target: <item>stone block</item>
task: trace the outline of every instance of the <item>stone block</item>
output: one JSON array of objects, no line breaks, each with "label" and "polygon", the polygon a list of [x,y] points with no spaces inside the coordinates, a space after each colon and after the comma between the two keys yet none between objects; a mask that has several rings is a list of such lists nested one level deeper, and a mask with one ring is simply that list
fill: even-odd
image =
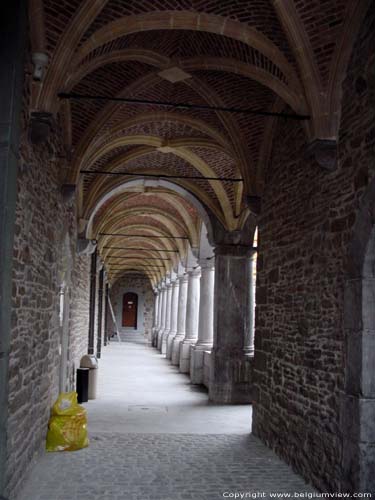
[{"label": "stone block", "polygon": [[192,342],[184,340],[181,344],[180,349],[179,369],[181,373],[190,373],[190,362],[191,350]]},{"label": "stone block", "polygon": [[190,379],[193,384],[203,384],[203,380],[204,358],[204,347],[195,346],[191,346],[190,357]]},{"label": "stone block", "polygon": [[341,427],[345,436],[349,437],[351,440],[366,443],[372,443],[375,447],[375,399],[366,399],[347,395],[342,399],[341,406]]}]

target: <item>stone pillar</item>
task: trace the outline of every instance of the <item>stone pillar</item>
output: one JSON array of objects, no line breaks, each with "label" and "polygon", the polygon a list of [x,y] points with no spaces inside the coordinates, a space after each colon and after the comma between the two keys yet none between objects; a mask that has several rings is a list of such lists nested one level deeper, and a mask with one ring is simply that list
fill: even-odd
[{"label": "stone pillar", "polygon": [[166,313],[165,328],[162,334],[162,338],[161,351],[162,354],[166,354],[167,344],[167,338],[169,334],[171,327],[171,314],[172,294],[172,290],[174,281],[170,281],[167,285],[167,290],[166,309]]},{"label": "stone pillar", "polygon": [[186,330],[185,337],[180,346],[180,360],[179,364],[181,373],[189,373],[190,369],[190,349],[192,344],[196,343],[198,335],[199,310],[200,288],[200,280],[201,272],[199,267],[188,272],[188,293],[186,313]]},{"label": "stone pillar", "polygon": [[27,20],[27,3],[20,0],[4,0],[1,4],[0,55],[0,63],[1,67],[0,76],[1,101],[0,112],[0,260],[0,409],[0,497],[7,498],[10,492],[5,490],[6,478],[8,473],[7,460],[7,444],[9,373],[9,358],[11,334],[12,267],[17,191],[17,176],[19,157],[20,131],[20,119],[23,100],[22,99],[24,75],[24,61],[25,47],[28,39]]},{"label": "stone pillar", "polygon": [[214,303],[214,345],[211,356],[211,365],[209,387],[209,399],[214,402],[221,403],[242,403],[251,402],[249,373],[244,354],[244,341],[250,326],[250,257],[252,249],[246,246],[223,245],[215,248],[215,280]]},{"label": "stone pillar", "polygon": [[190,377],[193,384],[203,384],[203,361],[204,351],[211,350],[213,343],[213,324],[214,302],[214,289],[215,263],[214,258],[210,260],[200,261],[201,272],[200,287],[199,321],[198,332],[198,339],[196,344],[191,346],[190,363]]},{"label": "stone pillar", "polygon": [[180,282],[179,277],[173,282],[172,288],[171,311],[171,326],[170,331],[167,338],[166,355],[167,359],[171,359],[172,355],[172,351],[173,341],[177,333],[178,310],[179,292]]},{"label": "stone pillar", "polygon": [[102,340],[103,318],[103,299],[104,277],[104,267],[102,267],[99,274],[98,297],[98,306],[97,329],[97,333],[98,331],[97,338],[97,358],[99,359],[101,358]]},{"label": "stone pillar", "polygon": [[96,247],[91,257],[90,280],[90,289],[89,312],[88,339],[88,354],[94,354],[94,328],[95,320],[96,298],[96,294],[97,272],[97,249]]},{"label": "stone pillar", "polygon": [[154,315],[152,331],[151,338],[151,345],[155,347],[155,337],[157,333],[158,328],[159,314],[158,316],[159,310],[159,305],[160,301],[159,300],[160,296],[160,292],[158,287],[157,287],[154,292]]},{"label": "stone pillar", "polygon": [[160,327],[157,334],[157,346],[156,346],[161,352],[162,339],[162,335],[165,328],[166,310],[166,284],[167,283],[163,282],[161,288],[161,316]]},{"label": "stone pillar", "polygon": [[106,283],[105,288],[105,312],[104,335],[104,346],[107,346],[108,342],[109,335],[108,334],[108,329],[109,309],[109,283]]},{"label": "stone pillar", "polygon": [[188,276],[189,275],[185,274],[179,277],[179,288],[178,307],[177,330],[176,336],[174,337],[172,345],[172,357],[171,357],[173,365],[179,365],[180,353],[180,345],[185,337],[186,325],[186,309],[187,305],[188,285]]},{"label": "stone pillar", "polygon": [[245,334],[244,349],[244,353],[253,357],[254,353],[254,344],[255,322],[255,295],[256,287],[255,289],[256,255],[255,250],[250,257],[249,268],[249,327]]}]

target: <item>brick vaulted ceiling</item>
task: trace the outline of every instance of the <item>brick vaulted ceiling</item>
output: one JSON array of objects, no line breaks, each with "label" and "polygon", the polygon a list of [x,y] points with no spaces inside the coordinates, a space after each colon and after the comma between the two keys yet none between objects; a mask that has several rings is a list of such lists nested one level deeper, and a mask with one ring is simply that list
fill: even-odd
[{"label": "brick vaulted ceiling", "polygon": [[[186,103],[216,107],[261,109],[266,111],[305,114],[311,116],[304,124],[307,141],[337,137],[340,87],[356,23],[362,14],[366,0],[52,0],[29,0],[31,51],[47,53],[49,61],[42,82],[33,82],[30,110],[54,113],[63,128],[66,154],[69,162],[66,182],[80,186],[82,198],[82,219],[90,220],[90,237],[98,237],[99,232],[123,232],[128,229],[142,235],[177,235],[187,237],[192,246],[198,246],[200,218],[196,207],[183,196],[181,189],[194,197],[214,214],[228,231],[240,228],[247,215],[246,195],[261,196],[276,117],[197,109],[166,108],[156,104],[140,105],[98,100],[64,100],[57,98],[60,92]],[[161,268],[147,273],[155,280],[176,264],[176,253],[167,261],[165,250],[177,249],[181,256],[186,252],[186,240],[117,238],[106,237],[100,241],[100,252],[110,268],[109,253],[103,246],[129,246],[129,241],[136,248],[134,266],[142,268],[159,256]],[[181,176],[173,181],[180,190],[158,185],[146,187],[137,182],[147,174]],[[172,83],[160,72],[176,67],[188,75],[185,79]],[[81,174],[82,170],[139,174],[131,177],[93,174]],[[187,177],[243,178],[243,183],[184,178]],[[121,250],[113,250],[118,258]]]}]

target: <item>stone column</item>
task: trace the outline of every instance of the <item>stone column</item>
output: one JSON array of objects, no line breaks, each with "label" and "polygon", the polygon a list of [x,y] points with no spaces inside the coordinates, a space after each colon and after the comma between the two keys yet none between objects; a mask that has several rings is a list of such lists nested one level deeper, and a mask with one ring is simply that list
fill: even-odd
[{"label": "stone column", "polygon": [[172,347],[172,365],[179,365],[180,353],[180,345],[185,337],[186,325],[186,309],[187,305],[188,285],[188,276],[189,275],[185,274],[179,277],[179,287],[178,308],[177,331],[176,335],[173,340]]},{"label": "stone column", "polygon": [[159,309],[159,300],[160,292],[158,288],[156,288],[154,292],[154,315],[152,331],[151,338],[151,345],[154,346],[155,342],[155,337],[158,327],[159,315],[158,317]]},{"label": "stone column", "polygon": [[88,354],[94,354],[94,337],[95,333],[94,329],[95,321],[96,297],[97,273],[97,247],[91,256],[90,281],[90,288],[89,311],[88,339]]},{"label": "stone column", "polygon": [[196,342],[198,335],[199,310],[200,288],[200,278],[201,272],[199,267],[188,272],[188,293],[186,313],[186,330],[185,337],[180,346],[180,372],[185,373],[189,373],[190,369],[190,346]]},{"label": "stone column", "polygon": [[219,403],[242,403],[251,402],[251,387],[249,377],[250,370],[244,355],[244,341],[250,326],[250,285],[249,281],[250,271],[250,257],[252,249],[246,246],[223,245],[215,248],[215,276],[214,309],[214,345],[211,356],[211,363],[209,387],[209,400]]},{"label": "stone column", "polygon": [[172,290],[174,281],[170,281],[167,285],[167,290],[166,309],[166,313],[165,328],[162,335],[161,353],[166,355],[167,343],[167,338],[169,334],[171,327],[171,314],[172,294]]},{"label": "stone column", "polygon": [[255,314],[254,316],[255,308],[255,282],[256,252],[254,251],[250,257],[249,266],[249,327],[245,334],[244,349],[244,353],[247,355],[254,356],[254,344],[255,322]]},{"label": "stone column", "polygon": [[213,325],[214,303],[214,289],[215,263],[214,258],[210,260],[200,261],[201,272],[200,287],[199,321],[198,332],[198,339],[196,344],[191,346],[190,363],[190,377],[193,384],[203,384],[203,361],[204,351],[211,350],[213,343]]},{"label": "stone column", "polygon": [[161,316],[160,327],[157,334],[157,346],[156,346],[161,352],[162,339],[162,335],[165,328],[166,310],[166,284],[164,281],[161,286]]},{"label": "stone column", "polygon": [[171,326],[170,331],[167,338],[166,355],[167,359],[171,359],[172,355],[172,351],[173,341],[177,333],[178,308],[179,290],[180,285],[179,276],[173,283],[172,288],[171,311]]}]

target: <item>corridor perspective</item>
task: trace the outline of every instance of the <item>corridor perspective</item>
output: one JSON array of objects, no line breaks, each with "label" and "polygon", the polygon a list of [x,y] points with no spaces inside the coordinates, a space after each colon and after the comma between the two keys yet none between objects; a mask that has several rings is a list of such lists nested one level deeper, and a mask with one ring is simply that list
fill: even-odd
[{"label": "corridor perspective", "polygon": [[[338,498],[375,498],[375,0],[1,0],[0,117],[0,500],[63,498],[77,500],[95,490],[96,498],[212,500],[225,493],[288,493],[292,499],[323,494]],[[99,395],[95,400],[92,379],[87,407],[91,445],[77,452],[45,452],[51,411],[60,394],[79,391],[84,364],[98,365]]]},{"label": "corridor perspective", "polygon": [[62,500],[71,499],[94,500],[190,500],[222,499],[223,495],[240,491],[267,496],[271,492],[315,492],[310,487],[256,438],[249,436],[251,405],[217,405],[208,402],[206,392],[190,383],[189,378],[167,363],[160,353],[147,347],[141,336],[127,333],[123,337],[124,343],[112,342],[100,367],[99,398],[84,405],[88,411],[90,444],[89,448],[71,453],[48,454],[42,458],[26,483],[18,500]]}]

